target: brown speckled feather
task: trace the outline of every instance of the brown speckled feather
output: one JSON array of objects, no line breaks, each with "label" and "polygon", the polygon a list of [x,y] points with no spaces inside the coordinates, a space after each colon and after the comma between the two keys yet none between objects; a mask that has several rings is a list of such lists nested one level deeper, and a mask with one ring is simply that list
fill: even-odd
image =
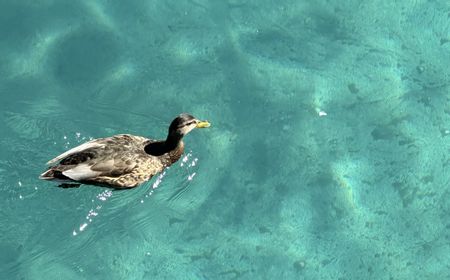
[{"label": "brown speckled feather", "polygon": [[138,136],[123,134],[106,138],[97,139],[74,148],[50,161],[49,163],[60,161],[59,163],[51,167],[41,175],[41,179],[66,179],[93,184],[106,185],[117,188],[132,188],[150,179],[150,178],[175,162],[180,158],[183,152],[184,148],[182,140],[177,147],[169,152],[158,156],[153,156],[145,152],[145,146],[149,144],[157,141]]}]

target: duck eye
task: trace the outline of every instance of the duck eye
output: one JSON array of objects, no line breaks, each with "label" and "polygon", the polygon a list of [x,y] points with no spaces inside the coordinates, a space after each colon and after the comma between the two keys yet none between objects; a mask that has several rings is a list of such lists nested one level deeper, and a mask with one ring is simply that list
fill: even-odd
[{"label": "duck eye", "polygon": [[191,122],[186,123],[179,126],[178,127],[178,128],[182,128],[183,127],[188,126],[195,123],[195,121],[191,121]]}]

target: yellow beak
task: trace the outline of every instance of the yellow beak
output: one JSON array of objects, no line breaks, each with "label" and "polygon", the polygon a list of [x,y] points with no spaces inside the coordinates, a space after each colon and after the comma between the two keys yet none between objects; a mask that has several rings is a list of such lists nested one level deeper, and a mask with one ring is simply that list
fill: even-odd
[{"label": "yellow beak", "polygon": [[196,126],[196,128],[207,128],[211,126],[211,124],[207,121],[199,121]]}]

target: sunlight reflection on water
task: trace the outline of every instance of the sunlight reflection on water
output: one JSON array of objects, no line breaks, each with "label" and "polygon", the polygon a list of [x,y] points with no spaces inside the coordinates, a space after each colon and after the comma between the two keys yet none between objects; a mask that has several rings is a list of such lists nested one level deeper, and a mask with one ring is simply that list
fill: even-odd
[{"label": "sunlight reflection on water", "polygon": [[78,232],[76,228],[73,230],[72,235],[75,236],[84,231],[87,227],[87,226],[93,222],[94,218],[98,216],[100,211],[102,208],[102,204],[106,202],[113,194],[112,190],[107,189],[100,193],[96,196],[96,200],[93,199],[92,201],[95,205],[95,206],[89,210],[85,218],[85,222],[84,220],[81,225],[78,228]]}]

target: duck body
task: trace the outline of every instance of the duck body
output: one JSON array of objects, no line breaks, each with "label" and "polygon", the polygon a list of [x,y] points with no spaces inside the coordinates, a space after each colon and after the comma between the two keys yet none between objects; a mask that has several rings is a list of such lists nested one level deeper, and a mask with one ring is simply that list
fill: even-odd
[{"label": "duck body", "polygon": [[[147,181],[170,165],[179,160],[184,151],[184,144],[181,138],[195,127],[208,127],[209,123],[199,121],[187,114],[182,114],[173,121],[166,140],[155,140],[128,134],[121,134],[110,137],[95,139],[73,148],[49,161],[47,164],[51,165],[39,178],[46,180],[56,180],[66,182],[99,185],[122,189],[135,187],[142,183]],[[183,120],[195,120],[186,126],[186,122],[176,121],[181,115]],[[175,121],[179,125],[173,125]]]}]

